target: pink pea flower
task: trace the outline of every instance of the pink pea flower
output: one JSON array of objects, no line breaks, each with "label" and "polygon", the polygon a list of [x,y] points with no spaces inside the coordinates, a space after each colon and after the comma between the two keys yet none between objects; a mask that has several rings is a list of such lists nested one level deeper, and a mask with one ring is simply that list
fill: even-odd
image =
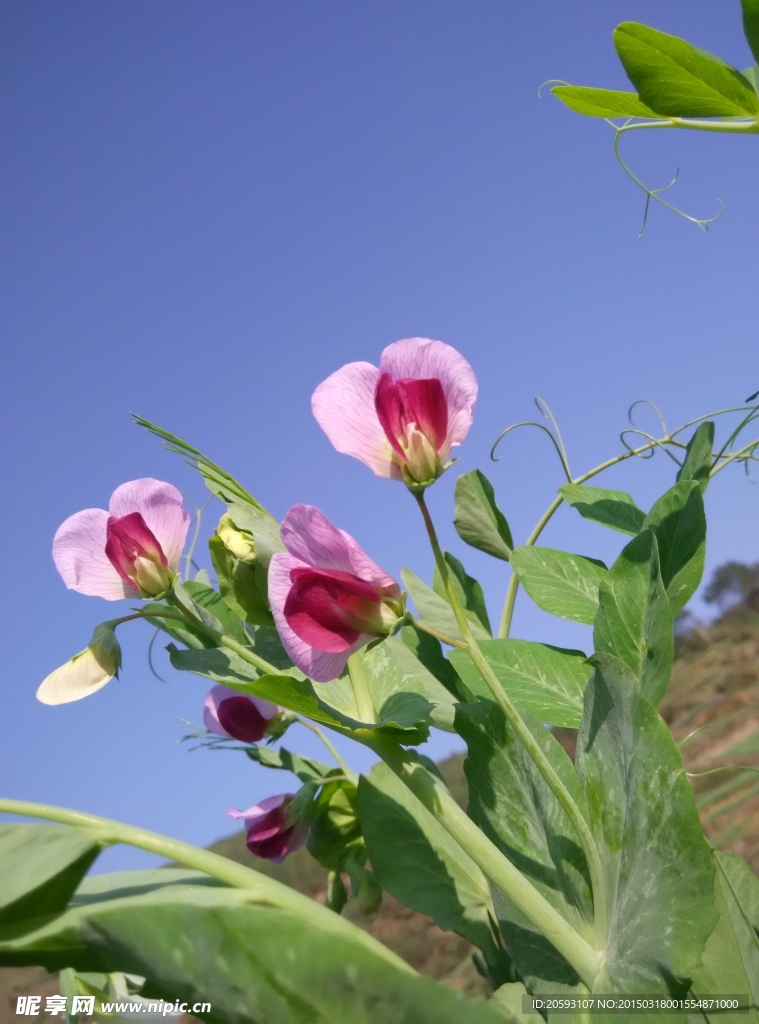
[{"label": "pink pea flower", "polygon": [[204,702],[203,720],[207,729],[214,734],[235,739],[244,743],[254,743],[265,737],[273,720],[278,718],[283,711],[280,707],[266,700],[238,693],[224,685],[216,685],[208,693]]},{"label": "pink pea flower", "polygon": [[356,362],[345,365],[317,387],[312,398],[312,411],[337,451],[357,457],[379,476],[402,480],[412,489],[420,489],[432,483],[448,466],[452,447],[461,444],[468,433],[478,389],[476,377],[470,365],[458,351],[442,342],[423,338],[409,338],[384,348],[378,368],[366,362]]},{"label": "pink pea flower", "polygon": [[149,598],[158,597],[170,589],[175,579],[190,520],[189,513],[183,509],[181,493],[170,484],[149,477],[122,484],[113,492],[108,510],[88,509],[72,515],[59,528],[53,541],[53,558],[66,586],[83,594],[113,600],[138,597]]},{"label": "pink pea flower", "polygon": [[288,810],[293,798],[293,794],[283,794],[263,799],[261,803],[241,812],[230,808],[226,813],[232,818],[244,820],[247,833],[246,844],[249,850],[257,856],[277,862],[282,861],[286,855],[305,845],[307,834],[307,827],[300,823],[289,823],[288,818]]},{"label": "pink pea flower", "polygon": [[289,510],[281,524],[281,536],[288,553],[275,553],[271,559],[268,580],[270,606],[282,642],[292,662],[316,682],[326,682],[341,674],[350,655],[377,637],[390,635],[404,612],[400,586],[366,555],[354,538],[336,527],[316,507],[299,504]]}]

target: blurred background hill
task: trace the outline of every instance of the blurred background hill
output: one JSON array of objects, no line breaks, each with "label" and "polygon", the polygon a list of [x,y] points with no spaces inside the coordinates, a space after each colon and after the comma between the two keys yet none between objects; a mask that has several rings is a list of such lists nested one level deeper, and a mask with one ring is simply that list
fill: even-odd
[{"label": "blurred background hill", "polygon": [[[726,766],[745,765],[759,770],[759,566],[732,562],[718,568],[704,592],[704,600],[715,607],[716,619],[707,626],[686,613],[677,622],[677,656],[670,685],[660,710],[682,748],[685,764],[690,773],[705,831],[715,847],[730,850],[744,857],[759,873],[759,773]],[[382,911],[368,929],[421,972],[470,993],[487,991],[472,963],[469,944],[452,933],[442,931],[430,920],[386,896]],[[243,832],[219,840],[211,848],[220,854],[254,867],[319,900],[324,900],[327,873],[302,849],[278,865],[254,857],[247,851]],[[40,968],[0,969],[0,1024],[9,1024],[15,1017],[15,997],[25,994],[43,995],[59,993],[57,979]],[[463,755],[455,755],[440,763],[441,771],[455,797],[463,805],[467,802]],[[573,757],[576,731],[557,728],[556,735]]]}]

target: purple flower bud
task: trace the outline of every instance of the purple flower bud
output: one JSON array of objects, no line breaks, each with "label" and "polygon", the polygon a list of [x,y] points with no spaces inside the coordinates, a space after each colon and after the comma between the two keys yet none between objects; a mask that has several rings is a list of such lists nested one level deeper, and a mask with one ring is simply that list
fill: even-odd
[{"label": "purple flower bud", "polygon": [[247,832],[246,845],[253,854],[262,858],[278,862],[283,860],[286,855],[305,845],[307,830],[305,824],[288,822],[288,809],[293,799],[293,794],[282,794],[268,798],[243,812],[231,809],[226,812],[232,818],[244,820]]},{"label": "purple flower bud", "polygon": [[223,685],[217,685],[210,690],[205,699],[203,716],[205,726],[210,732],[246,743],[258,742],[266,735],[272,721],[282,714],[281,708],[271,702],[239,693]]}]

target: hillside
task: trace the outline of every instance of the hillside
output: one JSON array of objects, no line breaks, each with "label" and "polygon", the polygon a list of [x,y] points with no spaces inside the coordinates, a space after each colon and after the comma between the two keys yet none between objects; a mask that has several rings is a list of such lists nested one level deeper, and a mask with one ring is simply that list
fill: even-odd
[{"label": "hillside", "polygon": [[[725,769],[709,775],[700,774],[728,765],[745,764],[759,768],[759,612],[739,605],[710,628],[696,627],[681,638],[671,683],[660,709],[678,742],[683,743],[683,754],[687,769],[694,774],[693,783],[706,833],[715,846],[741,854],[759,873],[759,774]],[[369,930],[420,971],[466,991],[483,991],[484,984],[471,964],[469,944],[452,934],[443,932],[430,920],[409,910],[388,896],[379,917]],[[326,874],[305,851],[299,851],[280,865],[254,859],[246,849],[242,832],[219,841],[211,848],[232,859],[242,861],[297,888],[317,899],[324,899]],[[36,968],[20,970],[0,969],[0,1024],[10,1024],[15,1018],[15,996],[25,994],[57,994],[57,980]],[[455,795],[464,803],[466,790],[462,755],[444,761],[439,767]],[[556,731],[571,756],[574,752],[575,733],[570,730]]]}]

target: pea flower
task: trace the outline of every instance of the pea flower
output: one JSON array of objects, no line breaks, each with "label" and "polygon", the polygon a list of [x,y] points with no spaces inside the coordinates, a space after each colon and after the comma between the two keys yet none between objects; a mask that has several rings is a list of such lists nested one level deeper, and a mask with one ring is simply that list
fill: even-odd
[{"label": "pea flower", "polygon": [[183,509],[181,493],[170,484],[150,478],[144,478],[123,484],[115,490],[110,500],[109,510],[89,509],[73,514],[57,530],[53,544],[53,558],[66,586],[83,594],[113,600],[138,597],[151,598],[160,596],[171,588],[175,579],[190,520],[189,513]]},{"label": "pea flower", "polygon": [[255,743],[266,736],[272,722],[280,716],[282,712],[280,707],[268,701],[236,692],[223,685],[215,685],[205,697],[203,718],[206,728],[211,732],[218,735],[232,738],[244,743]]},{"label": "pea flower", "polygon": [[384,348],[378,368],[366,362],[356,362],[345,365],[319,385],[312,396],[312,412],[337,451],[359,458],[378,476],[402,480],[414,490],[429,486],[448,467],[452,447],[461,444],[468,433],[478,389],[476,377],[470,365],[458,351],[440,341],[411,337]]},{"label": "pea flower", "polygon": [[281,538],[287,549],[287,553],[275,553],[271,559],[268,580],[270,606],[282,642],[292,662],[315,681],[326,682],[341,675],[349,656],[375,638],[388,635],[396,629],[404,613],[401,589],[395,581],[368,557],[354,538],[338,528],[316,507],[299,504],[289,510],[281,524]]},{"label": "pea flower", "polygon": [[307,834],[307,827],[301,823],[289,823],[288,810],[293,798],[293,794],[282,794],[267,798],[245,811],[230,809],[225,812],[232,818],[244,820],[247,833],[246,844],[249,850],[257,856],[277,862],[282,861],[286,855],[305,845]]},{"label": "pea flower", "polygon": [[49,674],[40,685],[36,695],[38,700],[49,705],[57,705],[72,702],[83,698],[99,690],[118,674],[121,663],[121,651],[111,623],[103,623],[97,627],[87,648],[73,657],[66,663]]}]

